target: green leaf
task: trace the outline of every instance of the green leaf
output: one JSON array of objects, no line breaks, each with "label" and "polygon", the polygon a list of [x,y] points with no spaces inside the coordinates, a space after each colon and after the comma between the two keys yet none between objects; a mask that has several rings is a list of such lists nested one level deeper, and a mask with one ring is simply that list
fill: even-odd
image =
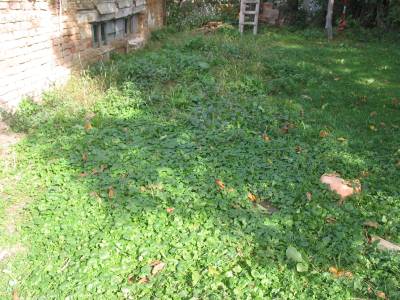
[{"label": "green leaf", "polygon": [[295,248],[291,246],[289,246],[286,251],[286,254],[287,258],[296,262],[303,262],[303,259],[301,253]]}]

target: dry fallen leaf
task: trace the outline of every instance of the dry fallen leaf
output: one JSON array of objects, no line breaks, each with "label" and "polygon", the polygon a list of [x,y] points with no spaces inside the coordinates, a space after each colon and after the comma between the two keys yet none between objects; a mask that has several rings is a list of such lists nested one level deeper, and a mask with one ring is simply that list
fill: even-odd
[{"label": "dry fallen leaf", "polygon": [[335,223],[336,222],[336,218],[332,216],[327,216],[325,219],[326,222],[330,224]]},{"label": "dry fallen leaf", "polygon": [[338,269],[335,267],[331,267],[330,266],[329,271],[335,278],[345,277],[348,278],[352,278],[353,276],[352,272]]},{"label": "dry fallen leaf", "polygon": [[108,192],[108,197],[111,199],[115,197],[115,192],[113,187],[111,187],[113,186],[109,187]]},{"label": "dry fallen leaf", "polygon": [[147,284],[149,281],[148,277],[144,276],[146,277],[139,278],[141,279],[137,282],[140,284]]},{"label": "dry fallen leaf", "polygon": [[339,81],[340,79],[340,77],[335,77],[334,79],[335,81]]},{"label": "dry fallen leaf", "polygon": [[82,177],[86,177],[88,174],[84,172],[85,173],[82,173],[78,176]]},{"label": "dry fallen leaf", "polygon": [[285,123],[280,129],[281,132],[285,134],[286,134],[290,131],[288,130],[291,129],[295,128],[295,125],[292,123]]},{"label": "dry fallen leaf", "polygon": [[257,197],[253,194],[250,192],[248,192],[247,196],[250,201],[255,202],[257,199]]},{"label": "dry fallen leaf", "polygon": [[299,154],[303,151],[302,150],[301,146],[297,145],[295,148],[295,152]]},{"label": "dry fallen leaf", "polygon": [[379,224],[377,222],[369,220],[366,221],[362,224],[367,227],[376,228],[380,227],[379,226]]},{"label": "dry fallen leaf", "polygon": [[216,179],[215,182],[221,190],[225,188],[225,186],[223,182],[219,179]]},{"label": "dry fallen leaf", "polygon": [[152,275],[156,275],[158,273],[162,270],[163,270],[166,265],[166,264],[160,261],[155,261],[150,265],[153,267],[152,272],[151,270]]},{"label": "dry fallen leaf", "polygon": [[378,112],[374,111],[370,113],[370,117],[374,117],[378,114],[376,113]]},{"label": "dry fallen leaf", "polygon": [[308,201],[311,201],[312,199],[312,193],[311,192],[307,192],[306,195]]},{"label": "dry fallen leaf", "polygon": [[369,172],[367,170],[363,170],[362,172],[361,170],[360,177],[368,177],[369,176]]},{"label": "dry fallen leaf", "polygon": [[321,130],[319,134],[319,135],[321,138],[325,138],[325,137],[329,136],[329,132],[325,131],[326,130]]},{"label": "dry fallen leaf", "polygon": [[271,139],[268,135],[264,133],[262,136],[263,140],[266,142],[272,141],[271,140]]},{"label": "dry fallen leaf", "polygon": [[386,123],[382,122],[380,122],[380,124],[381,128],[382,128],[386,127]]},{"label": "dry fallen leaf", "polygon": [[84,127],[86,131],[89,131],[93,128],[90,122],[88,121],[86,121]]},{"label": "dry fallen leaf", "polygon": [[174,213],[172,212],[176,209],[174,208],[168,208],[166,209],[167,213],[170,213],[168,214]]},{"label": "dry fallen leaf", "polygon": [[88,155],[86,152],[82,154],[82,160],[86,162],[88,159]]},{"label": "dry fallen leaf", "polygon": [[13,290],[12,296],[12,300],[20,300],[20,299],[18,295],[18,291],[16,290],[17,289]]},{"label": "dry fallen leaf", "polygon": [[376,241],[378,242],[377,247],[380,250],[385,251],[383,250],[392,251],[400,251],[400,245],[395,244],[384,239],[378,236],[371,236],[371,240],[370,238],[371,243],[375,242]]},{"label": "dry fallen leaf", "polygon": [[355,180],[349,181],[342,179],[338,174],[332,173],[330,174],[326,174],[322,175],[320,179],[321,183],[327,184],[329,186],[330,190],[335,192],[339,195],[341,199],[340,203],[343,203],[344,199],[356,193],[360,193],[361,191],[361,185],[359,181],[360,180]]},{"label": "dry fallen leaf", "polygon": [[382,291],[377,291],[376,294],[377,298],[383,299],[387,299],[385,293]]}]

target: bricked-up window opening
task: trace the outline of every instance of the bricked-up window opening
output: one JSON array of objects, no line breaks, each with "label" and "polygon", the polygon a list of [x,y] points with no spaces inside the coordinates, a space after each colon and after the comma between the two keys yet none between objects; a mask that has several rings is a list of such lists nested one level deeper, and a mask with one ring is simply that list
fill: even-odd
[{"label": "bricked-up window opening", "polygon": [[93,45],[94,47],[98,47],[99,45],[99,28],[98,24],[92,24],[92,31],[93,41]]},{"label": "bricked-up window opening", "polygon": [[124,18],[124,33],[126,34],[130,33],[128,31],[128,25],[129,23],[128,18]]},{"label": "bricked-up window opening", "polygon": [[116,39],[125,37],[129,34],[134,32],[133,29],[134,23],[131,21],[136,17],[132,16],[127,17],[103,22],[93,23],[92,24],[93,47],[99,47],[107,44]]}]

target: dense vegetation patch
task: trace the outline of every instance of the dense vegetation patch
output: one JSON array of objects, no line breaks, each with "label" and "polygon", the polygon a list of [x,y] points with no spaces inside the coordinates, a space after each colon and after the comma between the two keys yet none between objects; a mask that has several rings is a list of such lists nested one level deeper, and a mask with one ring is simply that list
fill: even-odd
[{"label": "dense vegetation patch", "polygon": [[[6,275],[2,283],[0,296],[8,297],[14,288],[27,298],[70,299],[158,298],[163,299],[345,299],[373,296],[382,291],[391,299],[400,298],[400,255],[377,250],[376,245],[368,243],[367,236],[373,234],[400,244],[399,136],[400,116],[399,49],[394,43],[356,42],[343,38],[332,43],[326,43],[321,32],[306,35],[267,30],[257,36],[239,36],[234,30],[224,29],[212,35],[186,33],[173,35],[158,32],[158,39],[137,53],[115,57],[110,63],[96,65],[90,72],[91,80],[103,82],[103,92],[86,92],[83,97],[57,91],[48,94],[42,105],[25,104],[11,122],[15,128],[27,131],[27,139],[18,147],[19,159],[18,172],[22,173],[21,189],[32,198],[22,238],[30,246],[26,256],[1,267]],[[320,176],[327,172],[338,172],[345,178],[361,180],[363,191],[339,206],[337,197],[318,182]],[[362,225],[368,220],[378,222],[378,228],[366,228]],[[91,95],[98,95],[96,101],[82,101]]]}]

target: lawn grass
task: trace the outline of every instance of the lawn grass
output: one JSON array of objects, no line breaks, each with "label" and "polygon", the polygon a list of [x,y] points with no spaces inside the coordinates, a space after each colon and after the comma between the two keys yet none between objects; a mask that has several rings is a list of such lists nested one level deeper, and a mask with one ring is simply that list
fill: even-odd
[{"label": "lawn grass", "polygon": [[[1,267],[14,277],[1,280],[0,297],[9,297],[14,288],[26,299],[347,299],[359,297],[374,298],[376,293],[383,292],[391,299],[400,299],[400,255],[377,250],[376,245],[367,243],[367,235],[375,234],[400,244],[400,134],[400,50],[395,43],[378,41],[359,42],[343,36],[328,44],[320,32],[300,33],[267,29],[257,36],[248,35],[240,36],[228,27],[213,34],[157,32],[147,48],[130,55],[115,57],[111,62],[94,66],[87,75],[109,87],[99,94],[97,101],[85,101],[68,93],[57,91],[47,94],[43,105],[25,104],[11,122],[14,128],[27,131],[27,137],[18,147],[18,171],[24,173],[20,188],[32,199],[20,238],[30,247],[26,257],[9,262]],[[320,176],[328,172],[337,172],[347,179],[360,179],[363,191],[340,206],[336,196],[319,183]],[[298,272],[295,262],[285,254],[289,246],[301,253],[303,262]],[[260,201],[267,202],[277,210],[272,215],[248,199],[250,193]],[[351,276],[334,277],[329,271],[330,266],[351,272]],[[368,220],[379,222],[379,228],[364,228],[363,223]],[[151,271],[161,261],[166,266],[154,276]],[[217,178],[225,184],[223,190],[216,183]]]}]

